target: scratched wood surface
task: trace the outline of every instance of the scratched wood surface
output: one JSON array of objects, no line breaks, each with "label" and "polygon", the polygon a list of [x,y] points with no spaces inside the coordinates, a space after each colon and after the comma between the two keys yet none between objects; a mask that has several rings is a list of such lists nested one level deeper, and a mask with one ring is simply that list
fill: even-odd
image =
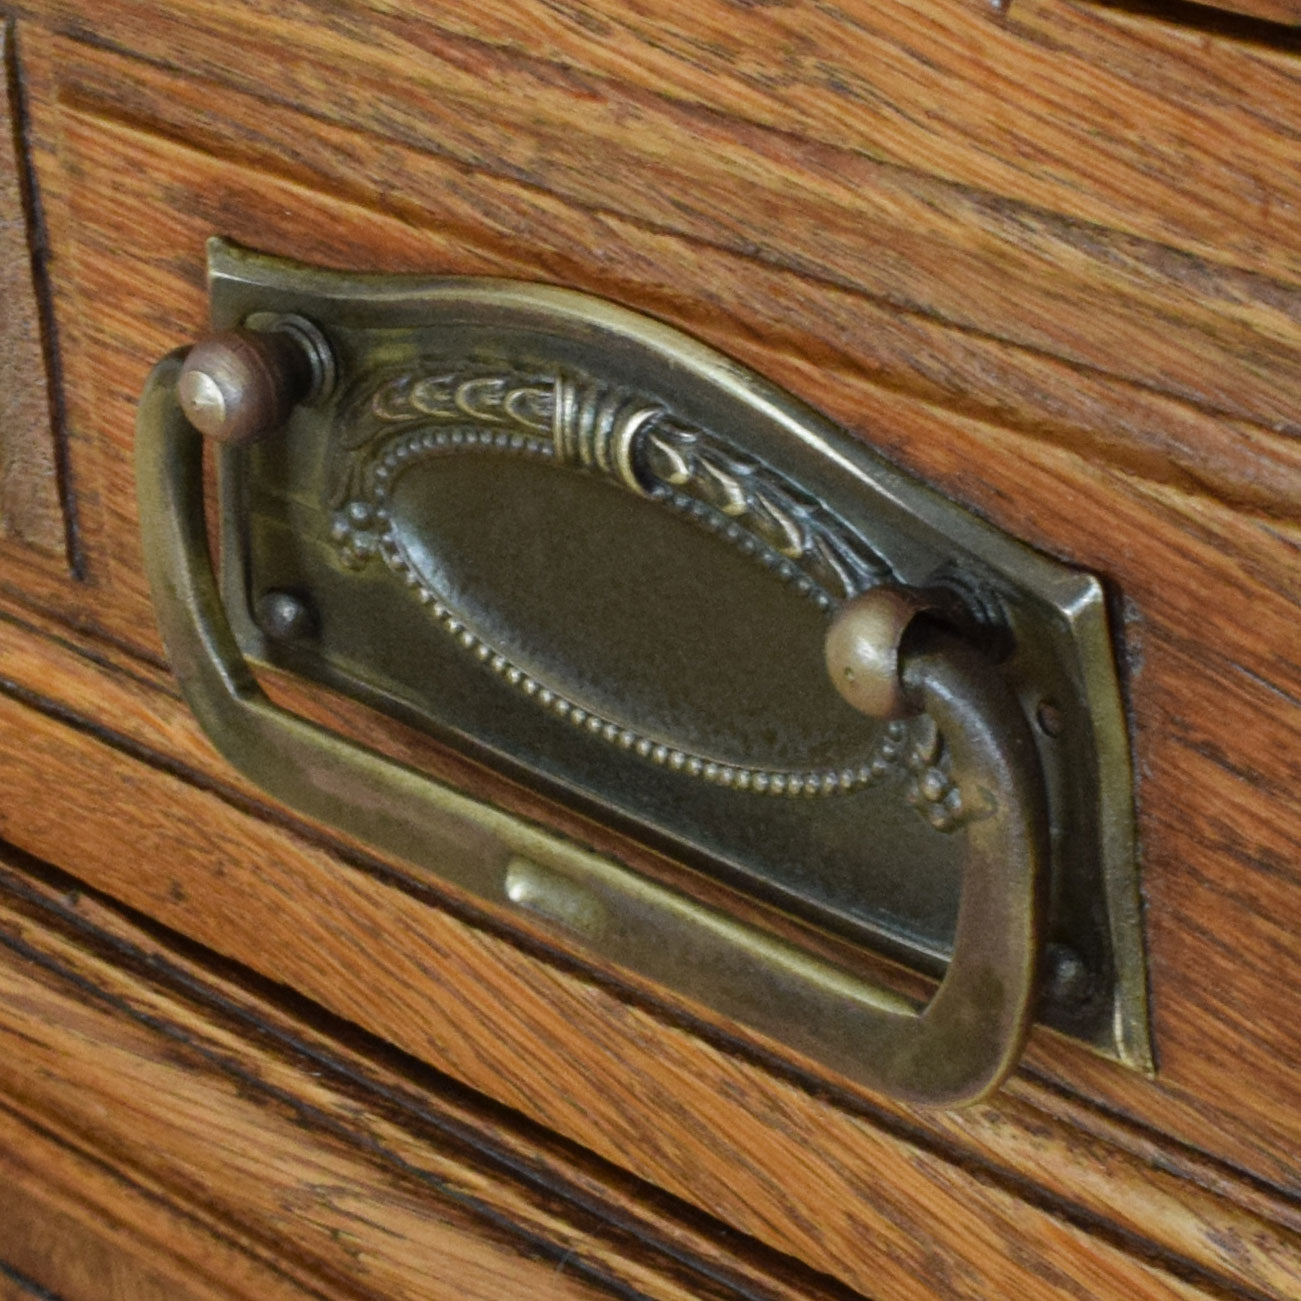
[{"label": "scratched wood surface", "polygon": [[[93,14],[70,2],[21,5],[19,49],[42,197],[49,217],[85,580],[77,585],[0,573],[0,590],[158,663],[135,531],[129,445],[135,395],[151,360],[201,328],[203,237],[216,230],[263,248],[332,265],[522,275],[593,290],[676,323],[746,361],[1012,532],[1107,576],[1115,594],[1136,750],[1159,1079],[1150,1084],[1041,1035],[1008,1102],[976,1118],[907,1118],[872,1101],[867,1129],[898,1127],[1048,1190],[1069,1223],[1096,1216],[1249,1295],[1297,1292],[1292,1232],[1301,1185],[1293,919],[1301,906],[1296,797],[1301,771],[1301,667],[1297,666],[1301,477],[1296,411],[1301,251],[1293,160],[1301,110],[1294,49],[1086,5],[1018,0],[1001,23],[974,5],[439,5],[307,5],[98,3]],[[295,983],[329,1006],[766,1241],[869,1290],[882,1263],[856,1230],[865,1192],[839,1169],[843,1125],[860,1137],[862,1099],[768,1101],[774,1077],[750,1063],[741,1079],[707,1072],[708,1036],[641,1053],[636,1088],[607,1061],[620,1001],[553,1020],[555,1069],[540,1071],[533,1037],[485,1042],[473,1026],[514,987],[470,940],[447,941],[470,976],[439,1038],[406,1004],[376,1009],[364,981],[380,979],[359,936],[338,943],[332,981],[314,973],[292,926],[265,930],[282,897],[252,876],[246,916],[228,893],[194,894],[211,873],[193,853],[174,900],[158,866],[114,865],[106,810],[81,844],[36,809],[7,813],[8,835],[220,949]],[[152,754],[182,756],[190,782],[231,782],[176,709],[141,705],[119,717],[91,702],[108,685],[42,674],[40,653],[24,649],[25,684],[91,728],[124,726]],[[962,1216],[939,1222],[932,1268],[954,1292],[1022,1285],[971,1262],[1018,1239],[965,1204]],[[759,1118],[734,1121],[751,1142],[700,1141],[682,1102],[703,1073],[714,1089],[742,1089]],[[247,855],[257,823],[223,824],[221,812],[201,822],[210,841]],[[887,1163],[909,1207],[935,1193],[898,1152]],[[822,1234],[804,1221],[826,1180],[846,1201]],[[798,1179],[782,1131],[792,1117],[817,1136]],[[530,948],[509,981],[560,979]],[[914,1212],[895,1204],[879,1240],[898,1245]],[[182,847],[151,825],[135,832],[176,859]],[[1052,1235],[1018,1228],[1047,1260]],[[374,924],[415,931],[384,906]]]}]

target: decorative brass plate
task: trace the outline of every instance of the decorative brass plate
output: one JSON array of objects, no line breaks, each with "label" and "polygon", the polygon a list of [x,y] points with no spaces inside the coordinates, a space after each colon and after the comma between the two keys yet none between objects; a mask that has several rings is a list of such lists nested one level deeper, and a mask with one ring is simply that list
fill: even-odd
[{"label": "decorative brass plate", "polygon": [[[1150,1067],[1127,746],[1100,583],[1017,543],[877,458],[866,446],[746,370],[676,331],[602,301],[556,288],[499,281],[360,276],[306,268],[211,242],[212,326],[294,333],[313,359],[315,388],[271,439],[221,451],[223,602],[244,655],[313,678],[423,727],[487,762],[629,830],[699,870],[827,930],[937,977],[946,967],[985,794],[962,785],[937,710],[882,721],[858,711],[833,688],[823,662],[829,625],[861,592],[901,589],[922,593],[938,619],[980,652],[1031,742],[1048,809],[1041,1020],[1136,1068]],[[617,926],[588,924],[595,897],[521,860],[505,876],[505,898],[566,926],[598,950]]]}]

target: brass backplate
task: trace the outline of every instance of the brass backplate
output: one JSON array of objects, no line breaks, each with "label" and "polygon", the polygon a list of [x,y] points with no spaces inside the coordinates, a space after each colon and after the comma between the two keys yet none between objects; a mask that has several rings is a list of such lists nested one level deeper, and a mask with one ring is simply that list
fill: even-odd
[{"label": "brass backplate", "polygon": [[851,596],[883,581],[939,592],[989,650],[1032,724],[1048,786],[1052,835],[1046,982],[1038,1019],[1136,1068],[1151,1069],[1128,748],[1101,582],[1029,549],[883,461],[868,446],[745,369],[674,330],[601,300],[557,288],[496,280],[355,275],[308,268],[211,242],[211,316],[216,330],[304,317],[327,340],[334,374],[273,438],[221,452],[223,595],[243,651],[380,708],[790,914],[934,977],[947,963],[962,883],[962,838],[946,821],[943,781],[918,781],[937,745],[924,720],[878,723],[850,709],[827,680],[822,646],[832,614]]}]

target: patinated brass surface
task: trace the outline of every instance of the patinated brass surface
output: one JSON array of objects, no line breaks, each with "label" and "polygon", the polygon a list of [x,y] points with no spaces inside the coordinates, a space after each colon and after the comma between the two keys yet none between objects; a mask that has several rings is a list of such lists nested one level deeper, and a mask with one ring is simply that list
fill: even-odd
[{"label": "patinated brass surface", "polygon": [[[141,507],[164,635],[198,714],[228,755],[282,798],[484,895],[565,927],[598,952],[869,1084],[921,1100],[957,1102],[987,1089],[1015,1059],[1040,976],[1048,978],[1040,1016],[1134,1066],[1150,1066],[1134,870],[1127,747],[1098,582],[1034,554],[877,460],[860,444],[748,372],[670,329],[581,294],[505,282],[347,276],[302,268],[213,243],[213,327],[220,329],[306,319],[328,344],[332,374],[270,439],[223,452],[224,614],[192,515],[200,501],[194,434],[174,406],[164,368],[141,411]],[[254,686],[242,656],[287,666],[401,715],[810,921],[947,978],[925,1011],[615,865],[549,839],[270,707]],[[936,615],[900,656],[907,708],[893,722],[868,718],[839,697],[822,664],[829,625],[856,596],[890,585]],[[1054,986],[1053,960],[1074,977]]]}]

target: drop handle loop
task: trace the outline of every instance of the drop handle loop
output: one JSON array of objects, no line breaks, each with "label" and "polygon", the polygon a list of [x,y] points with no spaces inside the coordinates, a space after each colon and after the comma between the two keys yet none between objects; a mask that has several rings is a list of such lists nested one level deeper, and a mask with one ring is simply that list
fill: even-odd
[{"label": "drop handle loop", "polygon": [[[937,990],[922,1007],[853,970],[479,801],[277,706],[264,695],[236,642],[220,598],[205,532],[201,436],[183,413],[178,394],[183,358],[175,353],[155,366],[141,400],[137,427],[137,480],[145,559],[162,637],[189,704],[219,751],[270,797],[501,908],[522,907],[551,880],[564,889],[571,926],[609,961],[862,1086],[917,1104],[958,1106],[984,1096],[1015,1066],[1034,1010],[1048,842],[1046,804],[1036,749],[1019,704],[990,661],[956,635],[901,639],[917,605],[909,593],[871,597],[837,625],[850,650],[828,648],[833,677],[848,664],[856,681],[865,664],[853,656],[878,638],[872,712],[924,709],[937,724],[951,757],[951,778],[972,806],[959,834],[966,840],[964,879],[951,962]],[[872,619],[898,630],[893,641],[863,632]]]}]

